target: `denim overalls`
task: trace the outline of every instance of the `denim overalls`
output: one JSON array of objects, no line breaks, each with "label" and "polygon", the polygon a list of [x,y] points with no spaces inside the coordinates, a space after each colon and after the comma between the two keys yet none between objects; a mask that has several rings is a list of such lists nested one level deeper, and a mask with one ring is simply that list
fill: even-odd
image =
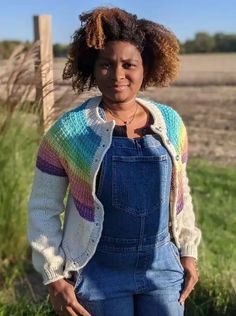
[{"label": "denim overalls", "polygon": [[94,316],[129,316],[133,315],[148,316],[156,315],[165,316],[182,316],[185,308],[178,303],[178,301],[184,280],[184,272],[179,260],[178,248],[170,241],[170,237],[168,224],[169,220],[169,201],[172,163],[169,155],[158,135],[146,135],[142,138],[132,139],[121,137],[113,137],[111,146],[105,156],[102,164],[99,182],[96,193],[104,208],[104,219],[102,235],[94,255],[78,275],[75,290],[79,302]]}]

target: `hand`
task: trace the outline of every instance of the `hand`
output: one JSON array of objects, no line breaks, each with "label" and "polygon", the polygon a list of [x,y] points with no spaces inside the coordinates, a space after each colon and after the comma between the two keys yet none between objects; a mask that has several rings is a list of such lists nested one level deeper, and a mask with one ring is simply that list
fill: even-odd
[{"label": "hand", "polygon": [[92,316],[85,309],[78,301],[74,292],[74,284],[68,280],[64,279],[61,279],[56,281],[49,284],[48,287],[51,304],[52,304],[53,308],[57,315],[75,316],[77,315],[88,316]]},{"label": "hand", "polygon": [[192,257],[182,257],[181,259],[180,257],[181,263],[182,265],[186,274],[184,288],[180,296],[179,302],[183,305],[186,299],[190,294],[194,288],[195,285],[198,281],[199,276],[196,264],[196,259]]}]

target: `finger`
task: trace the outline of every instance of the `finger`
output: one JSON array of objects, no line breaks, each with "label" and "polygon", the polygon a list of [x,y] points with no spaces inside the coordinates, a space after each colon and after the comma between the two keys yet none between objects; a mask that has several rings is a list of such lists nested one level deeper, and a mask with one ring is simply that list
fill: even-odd
[{"label": "finger", "polygon": [[81,314],[78,314],[78,313],[74,311],[72,307],[68,306],[69,307],[66,307],[65,311],[66,309],[66,314],[63,315],[73,316],[77,316]]},{"label": "finger", "polygon": [[91,315],[82,305],[77,302],[75,303],[70,305],[69,308],[71,308],[75,314],[76,315],[87,316],[91,316]]},{"label": "finger", "polygon": [[184,288],[181,294],[179,301],[182,305],[184,302],[190,294],[194,288],[195,284],[197,283],[197,279],[195,277],[191,276],[192,277],[186,277]]}]

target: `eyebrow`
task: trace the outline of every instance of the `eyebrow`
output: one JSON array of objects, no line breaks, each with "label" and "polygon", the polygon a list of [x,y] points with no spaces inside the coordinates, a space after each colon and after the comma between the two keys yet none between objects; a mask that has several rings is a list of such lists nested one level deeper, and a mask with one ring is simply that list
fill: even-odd
[{"label": "eyebrow", "polygon": [[[139,62],[139,61],[138,59],[130,58],[126,58],[128,59],[123,59],[120,61],[125,62]],[[109,61],[112,62],[115,61],[111,58],[104,56],[100,56],[98,59],[105,61]]]}]

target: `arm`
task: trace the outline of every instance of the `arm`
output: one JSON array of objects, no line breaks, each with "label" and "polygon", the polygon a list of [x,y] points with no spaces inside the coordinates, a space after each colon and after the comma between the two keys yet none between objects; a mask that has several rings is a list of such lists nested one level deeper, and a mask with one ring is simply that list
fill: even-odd
[{"label": "arm", "polygon": [[58,145],[49,140],[46,135],[40,146],[37,158],[35,173],[32,190],[29,201],[29,212],[28,237],[32,247],[32,252],[33,264],[36,270],[42,274],[44,282],[48,287],[49,294],[52,305],[57,314],[65,313],[69,315],[82,314],[86,316],[91,316],[77,300],[74,290],[74,285],[70,281],[65,279],[64,271],[65,256],[61,247],[62,239],[62,233],[60,215],[64,210],[64,205],[63,201],[65,196],[68,184],[68,179],[65,171],[61,163],[56,149]]},{"label": "arm", "polygon": [[195,215],[193,209],[192,199],[190,191],[189,182],[186,169],[186,164],[185,162],[183,173],[183,195],[184,205],[183,209],[179,215],[179,220],[181,220],[181,230],[179,235],[180,247],[180,257],[192,257],[196,259],[198,256],[197,249],[201,239],[201,231],[196,227],[195,222]]},{"label": "arm", "polygon": [[180,225],[181,229],[179,234],[180,248],[181,263],[184,269],[185,273],[185,281],[184,288],[181,294],[179,301],[182,305],[186,299],[194,288],[195,285],[198,281],[198,272],[196,264],[197,256],[197,249],[201,239],[201,231],[196,227],[195,222],[195,215],[193,209],[192,199],[190,191],[189,182],[187,174],[187,159],[188,155],[187,153],[188,149],[187,134],[184,126],[184,131],[183,156],[182,155],[183,167],[182,179],[183,187],[183,209],[177,217],[179,217]]},{"label": "arm", "polygon": [[64,205],[63,201],[68,185],[68,180],[59,158],[55,150],[49,144],[47,137],[44,137],[40,145],[38,153],[32,189],[28,205],[28,238],[32,247],[32,258],[35,269],[42,274],[44,283],[45,284],[55,281],[64,277],[63,273],[64,259],[65,259],[63,251],[61,247],[62,237],[62,233],[60,215],[64,210]]}]

